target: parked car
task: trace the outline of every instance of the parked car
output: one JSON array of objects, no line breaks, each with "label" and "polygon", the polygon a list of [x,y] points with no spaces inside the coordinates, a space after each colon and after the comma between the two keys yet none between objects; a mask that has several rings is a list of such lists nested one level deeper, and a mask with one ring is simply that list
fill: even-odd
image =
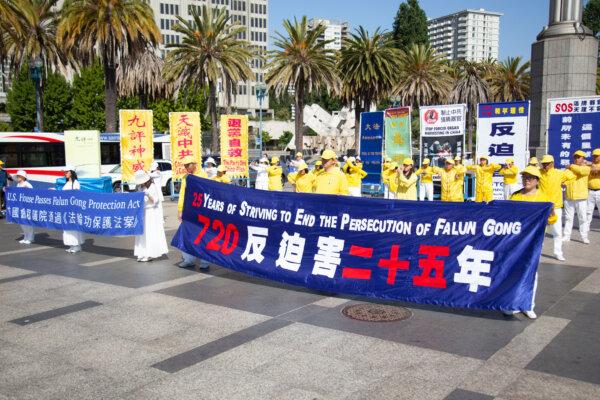
[{"label": "parked car", "polygon": [[[155,160],[158,164],[161,175],[160,182],[155,182],[159,184],[164,194],[169,195],[171,191],[172,169],[171,161],[167,160]],[[121,192],[121,190],[128,191],[135,191],[136,187],[134,183],[127,184],[122,188],[121,181],[121,166],[119,163],[107,173],[102,175],[111,177],[113,189],[114,192]]]}]

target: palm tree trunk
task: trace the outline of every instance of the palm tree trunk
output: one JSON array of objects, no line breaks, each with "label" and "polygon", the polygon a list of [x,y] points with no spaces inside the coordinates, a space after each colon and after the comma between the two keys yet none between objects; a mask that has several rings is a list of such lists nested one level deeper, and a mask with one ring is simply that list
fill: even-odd
[{"label": "palm tree trunk", "polygon": [[470,109],[469,108],[468,115],[469,113],[468,121],[469,125],[468,132],[468,147],[470,154],[471,152],[471,157],[473,157],[473,146],[474,126],[474,120],[475,122],[474,114],[474,110]]},{"label": "palm tree trunk", "polygon": [[299,83],[296,88],[295,98],[294,102],[295,108],[295,145],[297,153],[303,151],[303,119],[304,97],[304,91],[305,89],[303,84]]},{"label": "palm tree trunk", "polygon": [[219,151],[219,128],[217,118],[217,110],[216,87],[213,82],[209,82],[209,94],[208,109],[211,120],[212,127],[211,131],[212,135],[211,152],[216,153]]},{"label": "palm tree trunk", "polygon": [[116,67],[114,63],[109,62],[108,57],[104,59],[105,89],[105,128],[106,132],[117,132],[117,125],[116,106],[117,100],[116,77]]}]

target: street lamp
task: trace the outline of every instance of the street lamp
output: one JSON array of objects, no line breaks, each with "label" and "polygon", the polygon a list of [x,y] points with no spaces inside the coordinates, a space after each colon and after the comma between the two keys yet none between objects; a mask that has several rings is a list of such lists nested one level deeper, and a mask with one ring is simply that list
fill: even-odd
[{"label": "street lamp", "polygon": [[41,92],[42,70],[43,62],[39,56],[30,62],[29,67],[31,76],[34,81],[36,90],[36,130],[40,133],[43,129],[42,103]]},{"label": "street lamp", "polygon": [[256,96],[259,102],[259,133],[256,139],[256,144],[259,145],[260,151],[260,155],[262,158],[262,151],[263,147],[262,138],[262,115],[263,111],[262,107],[263,101],[267,94],[267,87],[264,83],[260,83],[255,86],[255,90]]}]

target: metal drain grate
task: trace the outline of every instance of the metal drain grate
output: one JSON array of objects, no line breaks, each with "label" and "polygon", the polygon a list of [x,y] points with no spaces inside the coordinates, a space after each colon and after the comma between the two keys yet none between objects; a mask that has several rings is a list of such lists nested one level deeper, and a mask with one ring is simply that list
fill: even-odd
[{"label": "metal drain grate", "polygon": [[408,308],[393,306],[367,303],[365,304],[358,304],[346,306],[342,310],[342,314],[348,317],[356,320],[372,322],[389,322],[403,320],[410,318],[412,316],[412,312]]}]

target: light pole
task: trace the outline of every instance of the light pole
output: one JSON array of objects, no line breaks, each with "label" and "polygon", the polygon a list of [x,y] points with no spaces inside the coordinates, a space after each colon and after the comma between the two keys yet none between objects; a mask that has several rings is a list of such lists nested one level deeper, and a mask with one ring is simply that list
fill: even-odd
[{"label": "light pole", "polygon": [[256,139],[256,144],[259,145],[260,151],[260,157],[262,157],[263,144],[262,141],[262,114],[263,112],[262,107],[263,101],[266,96],[267,91],[267,87],[264,83],[260,83],[255,86],[255,90],[257,98],[259,102],[259,133]]},{"label": "light pole", "polygon": [[42,102],[41,93],[42,69],[43,63],[39,56],[34,59],[35,60],[30,61],[29,67],[32,78],[34,80],[36,92],[36,128],[38,132],[44,131],[43,130]]}]

